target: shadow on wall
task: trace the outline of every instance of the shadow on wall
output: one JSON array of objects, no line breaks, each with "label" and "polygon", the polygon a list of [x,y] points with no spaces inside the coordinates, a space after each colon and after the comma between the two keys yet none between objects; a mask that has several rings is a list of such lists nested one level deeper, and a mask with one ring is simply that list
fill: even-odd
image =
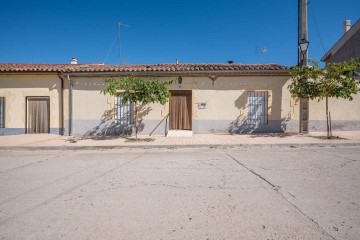
[{"label": "shadow on wall", "polygon": [[232,123],[231,121],[228,131],[231,134],[239,134],[260,133],[282,133],[286,132],[287,128],[287,124],[290,120],[289,116],[280,120],[271,120],[266,124],[254,124],[252,119],[250,121],[248,117],[244,117],[238,116]]},{"label": "shadow on wall", "polygon": [[[230,123],[228,130],[229,134],[237,134],[260,133],[283,133],[287,131],[288,122],[290,121],[290,112],[284,117],[281,116],[282,108],[282,93],[281,89],[275,88],[270,89],[265,89],[260,91],[252,90],[247,91],[236,99],[234,103],[236,108],[240,110],[240,115],[236,117],[236,119]],[[253,104],[249,107],[249,97],[252,97]],[[257,92],[260,93],[264,93],[264,95],[253,95]],[[266,97],[266,104],[261,98]],[[264,108],[266,112],[264,115]],[[252,93],[252,95],[248,94]],[[265,103],[266,107],[264,107]]]},{"label": "shadow on wall", "polygon": [[[116,122],[114,119],[115,109],[111,109],[104,112],[98,125],[84,134],[84,137],[96,138],[98,137],[102,138],[106,136],[114,137],[119,136],[131,136],[135,131],[134,121],[131,121],[131,123],[128,123],[128,116],[124,116]],[[146,125],[143,123],[143,117],[147,115],[151,111],[151,107],[138,106],[138,131],[139,133],[143,131]]]}]

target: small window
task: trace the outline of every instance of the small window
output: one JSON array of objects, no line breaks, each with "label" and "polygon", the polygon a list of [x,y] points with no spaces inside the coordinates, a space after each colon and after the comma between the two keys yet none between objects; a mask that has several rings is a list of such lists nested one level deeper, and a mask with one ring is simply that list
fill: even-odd
[{"label": "small window", "polygon": [[0,97],[0,128],[5,128],[5,97]]},{"label": "small window", "polygon": [[266,125],[268,122],[268,99],[267,92],[265,91],[254,91],[248,93],[248,124],[261,125]]},{"label": "small window", "polygon": [[133,104],[129,102],[129,101],[124,104],[122,101],[122,96],[115,96],[115,123],[123,125],[129,125],[133,124]]}]

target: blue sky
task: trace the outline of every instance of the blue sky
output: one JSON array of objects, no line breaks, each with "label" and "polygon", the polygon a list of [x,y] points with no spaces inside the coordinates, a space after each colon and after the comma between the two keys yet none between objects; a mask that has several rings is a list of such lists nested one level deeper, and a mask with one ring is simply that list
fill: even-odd
[{"label": "blue sky", "polygon": [[[297,61],[297,0],[224,0],[220,1],[202,0],[120,0],[116,1],[106,0],[98,1],[90,0],[1,0],[0,17],[0,63],[69,63],[71,57],[76,57],[80,63],[133,64],[172,63],[177,59],[182,63],[226,63],[229,59],[237,63],[276,63],[284,65],[295,65]],[[321,38],[326,51],[343,35],[342,22],[346,19],[351,19],[353,25],[359,18],[360,0],[311,0],[308,11],[309,33],[309,57],[318,61],[324,54],[320,38]],[[118,31],[118,20],[130,26],[121,28],[121,55],[119,54]],[[266,47],[266,53],[260,53]]]}]

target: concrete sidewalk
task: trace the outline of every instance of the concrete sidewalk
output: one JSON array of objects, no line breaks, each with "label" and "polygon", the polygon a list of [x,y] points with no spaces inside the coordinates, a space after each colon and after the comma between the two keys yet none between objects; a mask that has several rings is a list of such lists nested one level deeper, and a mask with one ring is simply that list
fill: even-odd
[{"label": "concrete sidewalk", "polygon": [[137,142],[129,141],[123,137],[100,137],[86,138],[54,135],[50,134],[32,134],[22,135],[0,136],[0,150],[15,150],[13,149],[31,150],[48,149],[46,150],[59,149],[107,149],[130,148],[181,148],[204,147],[300,147],[324,147],[347,146],[360,146],[360,131],[340,131],[332,133],[339,138],[329,140],[322,138],[327,134],[324,132],[312,132],[308,134],[247,134],[241,135],[219,134],[196,134],[190,137],[171,137],[159,136],[138,135],[139,139],[149,139],[152,141],[143,141]]}]

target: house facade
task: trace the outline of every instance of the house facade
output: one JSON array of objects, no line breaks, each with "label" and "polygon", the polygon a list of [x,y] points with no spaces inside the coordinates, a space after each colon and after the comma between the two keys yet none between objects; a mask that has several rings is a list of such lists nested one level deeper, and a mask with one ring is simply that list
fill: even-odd
[{"label": "house facade", "polygon": [[230,133],[298,131],[298,114],[296,101],[291,99],[287,86],[289,79],[289,68],[273,64],[250,65],[234,64],[171,64],[114,66],[97,64],[0,64],[0,95],[3,105],[1,112],[2,124],[0,131],[0,135],[32,133],[50,133],[72,135],[114,135],[130,133],[132,129],[134,107],[131,103],[125,104],[117,97],[100,94],[101,90],[107,87],[105,79],[130,75],[136,75],[145,79],[155,78],[174,81],[169,87],[172,94],[169,102],[164,105],[154,104],[143,106],[139,110],[140,134],[163,134],[169,130],[176,129],[190,130],[194,133]]},{"label": "house facade", "polygon": [[[172,80],[170,87],[171,97],[165,105],[153,104],[138,107],[139,112],[138,116],[140,129],[140,134],[165,134],[170,130],[191,130],[194,134],[207,133],[232,133],[236,134],[258,132],[299,132],[299,107],[298,100],[292,99],[287,87],[290,82],[290,68],[274,64],[171,64],[137,65],[67,64],[0,64],[0,135],[42,133],[73,135],[121,135],[133,133],[134,107],[131,103],[123,103],[120,97],[101,94],[100,91],[107,87],[106,79],[131,75],[135,75],[145,79],[156,78],[162,80]],[[352,118],[340,119],[341,129],[360,129],[360,111],[354,111]],[[319,127],[326,118],[319,114],[319,119],[311,118],[314,114],[310,107],[310,121]],[[343,108],[338,108],[336,115],[343,116]],[[360,99],[356,98],[356,104],[360,104]],[[352,125],[342,123],[352,121]]]}]

